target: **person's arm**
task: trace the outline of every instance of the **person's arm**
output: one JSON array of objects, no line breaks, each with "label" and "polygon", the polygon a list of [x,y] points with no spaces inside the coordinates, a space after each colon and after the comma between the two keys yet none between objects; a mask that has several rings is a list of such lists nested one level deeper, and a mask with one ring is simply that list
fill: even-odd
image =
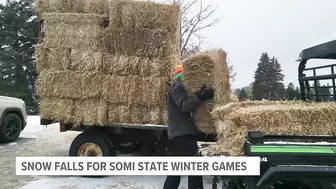
[{"label": "person's arm", "polygon": [[171,87],[169,92],[171,97],[180,110],[184,112],[193,112],[198,106],[202,104],[202,101],[198,98],[195,96],[189,96],[181,82],[175,82]]}]

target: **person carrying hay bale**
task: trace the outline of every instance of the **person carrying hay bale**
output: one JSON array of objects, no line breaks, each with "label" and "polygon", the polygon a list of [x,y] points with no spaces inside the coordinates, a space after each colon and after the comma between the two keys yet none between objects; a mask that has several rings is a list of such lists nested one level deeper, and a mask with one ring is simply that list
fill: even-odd
[{"label": "person carrying hay bale", "polygon": [[[204,85],[196,92],[194,96],[188,94],[185,89],[182,81],[183,71],[183,67],[180,65],[176,67],[174,74],[174,80],[169,88],[167,101],[168,107],[168,137],[172,142],[174,147],[173,150],[174,155],[181,156],[196,156],[198,153],[198,148],[196,135],[197,133],[197,127],[193,118],[193,114],[200,105],[205,101],[210,100],[214,98],[214,88],[208,88]],[[203,183],[202,176],[188,176],[188,189],[203,189]],[[181,176],[168,176],[164,184],[164,189],[176,189],[179,187]]]}]

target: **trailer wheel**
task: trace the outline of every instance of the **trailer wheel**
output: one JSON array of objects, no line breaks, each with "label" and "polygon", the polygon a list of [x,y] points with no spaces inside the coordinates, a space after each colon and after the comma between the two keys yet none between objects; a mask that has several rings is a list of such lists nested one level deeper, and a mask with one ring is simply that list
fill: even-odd
[{"label": "trailer wheel", "polygon": [[117,153],[111,142],[108,137],[104,134],[99,132],[96,132],[88,133],[84,131],[84,132],[78,135],[73,141],[70,147],[69,152],[69,156],[115,156],[118,154]]},{"label": "trailer wheel", "polygon": [[[116,150],[113,146],[111,140],[104,134],[100,132],[89,132],[94,130],[87,130],[78,135],[73,141],[70,147],[69,152],[69,156],[116,156],[117,154]],[[106,176],[95,175],[97,176],[84,176],[82,177],[97,178],[102,178]]]},{"label": "trailer wheel", "polygon": [[119,153],[127,154],[132,153],[136,151],[140,150],[141,145],[139,141],[132,141],[128,142],[116,142],[115,144],[117,151],[121,152]]}]

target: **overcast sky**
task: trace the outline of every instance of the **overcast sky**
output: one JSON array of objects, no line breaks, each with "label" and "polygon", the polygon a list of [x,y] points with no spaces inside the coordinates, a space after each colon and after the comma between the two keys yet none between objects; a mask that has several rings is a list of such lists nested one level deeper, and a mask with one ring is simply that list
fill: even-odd
[{"label": "overcast sky", "polygon": [[[206,2],[211,2],[218,7],[216,14],[221,17],[221,21],[215,26],[206,31],[206,40],[205,47],[210,48],[222,48],[229,53],[228,58],[237,73],[236,81],[232,85],[233,88],[242,87],[247,85],[253,81],[253,75],[262,52],[268,52],[270,56],[275,56],[281,64],[285,78],[285,85],[291,82],[298,86],[297,77],[297,69],[298,63],[294,61],[298,58],[300,51],[315,43],[329,39],[336,34],[336,24],[334,24],[336,16],[336,0],[227,0],[206,0]],[[308,66],[317,64],[322,62],[312,61]],[[6,0],[0,0],[2,3]]]}]

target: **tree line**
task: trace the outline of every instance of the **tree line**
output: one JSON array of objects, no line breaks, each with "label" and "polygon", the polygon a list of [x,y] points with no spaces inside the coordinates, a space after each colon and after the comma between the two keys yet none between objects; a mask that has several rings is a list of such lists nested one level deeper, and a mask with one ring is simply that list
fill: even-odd
[{"label": "tree line", "polygon": [[[289,83],[286,87],[283,82],[285,76],[282,72],[281,64],[279,63],[278,59],[274,57],[270,57],[267,52],[262,53],[256,70],[254,74],[254,82],[247,86],[240,89],[236,89],[235,93],[241,101],[248,100],[268,100],[272,101],[281,100],[301,100],[301,93],[299,87],[294,85],[293,83]],[[331,93],[327,86],[323,85],[324,88],[318,89],[319,93],[324,95],[321,100],[324,101],[328,101]],[[321,87],[320,81],[316,81],[316,87]],[[314,84],[310,87],[314,88],[315,86]]]}]

